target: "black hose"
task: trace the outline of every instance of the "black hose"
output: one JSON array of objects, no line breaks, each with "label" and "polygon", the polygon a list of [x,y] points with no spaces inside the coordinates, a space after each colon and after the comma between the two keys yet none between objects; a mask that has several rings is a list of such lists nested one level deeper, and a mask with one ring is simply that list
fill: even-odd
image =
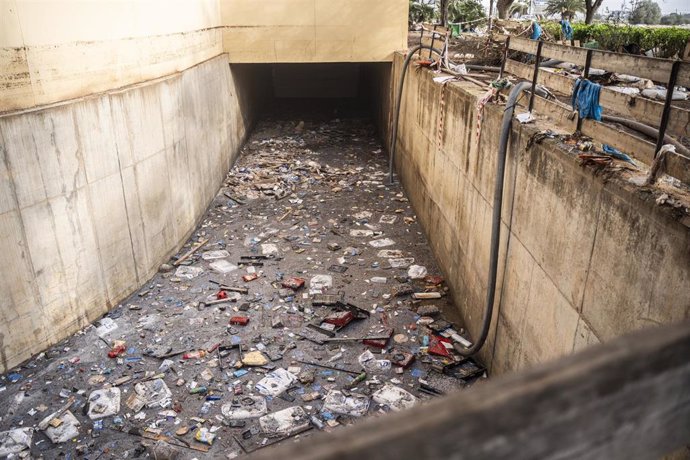
[{"label": "black hose", "polygon": [[544,61],[539,64],[540,67],[554,67],[564,62],[565,61],[553,59],[549,59],[549,60]]},{"label": "black hose", "polygon": [[520,82],[514,86],[508,97],[502,123],[499,143],[495,185],[494,191],[490,258],[485,309],[482,321],[482,328],[479,336],[472,346],[463,350],[456,349],[462,356],[472,356],[481,350],[488,336],[493,312],[498,265],[504,181],[505,167],[509,137],[512,126],[512,118],[518,97],[522,92],[531,88],[532,82]]},{"label": "black hose", "polygon": [[395,115],[394,123],[393,124],[391,149],[389,157],[389,183],[393,184],[393,178],[394,164],[397,141],[397,137],[402,97],[404,82],[409,64],[414,54],[421,49],[427,49],[439,55],[443,54],[440,51],[430,46],[421,44],[410,50],[404,62],[398,87],[396,102]]}]

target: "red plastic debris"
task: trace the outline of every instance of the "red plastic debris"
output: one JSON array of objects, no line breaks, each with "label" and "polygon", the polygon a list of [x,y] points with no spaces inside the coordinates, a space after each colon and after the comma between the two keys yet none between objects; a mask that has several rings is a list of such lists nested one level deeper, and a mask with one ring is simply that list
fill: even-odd
[{"label": "red plastic debris", "polygon": [[335,325],[336,327],[341,328],[345,326],[351,322],[354,318],[354,314],[350,311],[340,312],[334,313],[328,316],[324,320],[324,322]]},{"label": "red plastic debris", "polygon": [[189,359],[201,359],[206,356],[207,352],[204,350],[196,350],[198,351],[194,351],[183,354],[182,358],[186,360]]},{"label": "red plastic debris", "polygon": [[384,339],[366,339],[362,341],[363,344],[369,346],[382,349],[386,347],[388,342],[390,338],[393,334],[394,330],[392,328],[387,330],[379,335],[388,337]]},{"label": "red plastic debris", "polygon": [[438,286],[444,282],[444,278],[440,276],[437,276],[429,275],[424,278],[424,282],[428,285]]},{"label": "red plastic debris", "polygon": [[116,358],[126,353],[126,345],[124,344],[116,344],[108,353],[108,357],[111,358]]},{"label": "red plastic debris", "polygon": [[448,358],[452,358],[451,354],[443,343],[444,342],[451,344],[452,342],[445,338],[431,335],[429,344],[428,353]]},{"label": "red plastic debris", "polygon": [[243,326],[247,325],[249,321],[249,317],[239,316],[233,316],[232,318],[231,316],[229,323],[235,325],[241,325]]},{"label": "red plastic debris", "polygon": [[282,282],[282,286],[285,288],[294,289],[292,290],[297,290],[303,287],[305,283],[305,279],[295,277],[291,277],[291,278],[286,279]]},{"label": "red plastic debris", "polygon": [[221,290],[219,290],[216,294],[216,299],[221,300],[221,299],[225,299],[227,298],[227,294],[225,291]]},{"label": "red plastic debris", "polygon": [[395,365],[402,367],[404,369],[410,366],[410,364],[415,360],[415,355],[406,351],[401,349],[396,348],[391,350],[390,354],[391,358],[391,362]]}]

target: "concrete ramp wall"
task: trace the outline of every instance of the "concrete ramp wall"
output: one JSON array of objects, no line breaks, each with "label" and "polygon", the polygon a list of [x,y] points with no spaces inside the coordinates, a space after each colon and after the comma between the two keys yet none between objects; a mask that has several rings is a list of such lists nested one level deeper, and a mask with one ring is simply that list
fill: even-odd
[{"label": "concrete ramp wall", "polygon": [[0,291],[3,295],[0,311],[0,369],[5,371],[93,321],[149,279],[159,267],[185,241],[217,191],[249,129],[253,113],[247,94],[254,83],[248,69],[231,69],[224,54],[169,77],[39,110],[33,110],[0,116]]},{"label": "concrete ramp wall", "polygon": [[[482,356],[495,373],[517,370],[641,328],[680,321],[690,315],[690,219],[668,206],[657,206],[654,193],[631,184],[624,173],[596,175],[592,169],[581,167],[575,154],[569,154],[551,140],[526,148],[530,137],[538,131],[534,126],[514,123],[507,168],[503,218],[502,251],[493,326]],[[480,139],[477,143],[477,99],[484,91],[470,82],[452,83],[445,88],[433,82],[431,72],[410,70],[405,83],[396,167],[453,292],[458,311],[475,337],[479,332],[486,294],[491,220],[499,129],[504,107],[492,104],[485,107]],[[378,113],[385,135],[389,136],[390,78],[383,75],[379,98],[387,109]],[[397,87],[403,56],[396,55],[392,80]]]}]

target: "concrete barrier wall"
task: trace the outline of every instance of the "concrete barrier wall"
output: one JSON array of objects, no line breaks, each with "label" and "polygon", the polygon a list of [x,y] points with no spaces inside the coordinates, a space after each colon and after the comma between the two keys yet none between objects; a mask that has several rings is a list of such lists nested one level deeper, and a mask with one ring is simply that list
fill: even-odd
[{"label": "concrete barrier wall", "polygon": [[262,0],[259,6],[255,0],[219,0],[223,27],[223,46],[233,63],[373,62],[392,61],[393,52],[407,47],[408,10],[409,0]]},{"label": "concrete barrier wall", "polygon": [[184,71],[157,81],[48,108],[0,117],[0,292],[2,296],[0,312],[0,368],[5,371],[90,323],[153,276],[160,264],[168,259],[185,241],[217,191],[236,156],[251,123],[252,109],[247,92],[254,80],[248,69],[231,69],[224,54]]},{"label": "concrete barrier wall", "polygon": [[0,113],[62,101],[158,78],[186,69],[220,54],[223,50],[220,26],[220,6],[217,0],[105,0],[93,1],[71,0],[0,0]]},{"label": "concrete barrier wall", "polygon": [[[496,307],[492,331],[481,356],[495,373],[511,371],[554,358],[640,328],[678,321],[690,315],[690,218],[676,218],[671,208],[656,205],[654,196],[627,182],[621,173],[603,176],[580,166],[576,157],[559,148],[553,140],[526,148],[536,127],[514,123],[507,168],[502,243]],[[474,337],[478,334],[485,304],[492,206],[499,128],[504,107],[492,104],[485,107],[479,145],[477,141],[477,98],[483,91],[467,81],[448,85],[441,105],[441,85],[433,82],[430,72],[410,70],[406,80],[399,135],[396,167],[452,290],[458,310]],[[382,102],[389,108],[390,80],[382,79]],[[397,85],[403,57],[396,55],[392,80]],[[387,111],[378,116],[385,133],[389,131]],[[445,114],[443,127],[439,131],[441,109]]]}]

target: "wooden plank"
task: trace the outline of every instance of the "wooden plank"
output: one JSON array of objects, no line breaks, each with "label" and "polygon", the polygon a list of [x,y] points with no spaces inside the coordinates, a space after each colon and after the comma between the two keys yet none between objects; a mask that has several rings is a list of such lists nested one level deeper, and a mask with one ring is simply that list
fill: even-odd
[{"label": "wooden plank", "polygon": [[401,460],[426,458],[491,459],[497,460],[530,459],[620,458],[631,459],[658,458],[690,442],[690,323],[683,323],[647,329],[519,373],[506,375],[415,407],[409,410],[369,419],[330,433],[320,433],[298,443],[286,443],[257,452],[253,458],[259,460],[280,458],[298,460],[358,460],[362,459]]},{"label": "wooden plank", "polygon": [[[673,60],[646,57],[600,50],[593,50],[591,66],[597,68],[612,72],[627,74],[649,79],[662,84],[668,84]],[[542,46],[542,57],[556,59],[574,63],[583,67],[586,60],[587,49],[581,47],[567,46],[545,42]],[[537,41],[521,37],[511,37],[510,48],[514,50],[533,54],[536,53]],[[682,63],[679,74],[677,84],[683,86],[690,86],[690,63]]]},{"label": "wooden plank", "polygon": [[603,69],[607,71],[638,76],[649,79],[662,84],[667,84],[671,71],[673,61],[665,59],[654,58],[603,51],[594,51],[592,57],[592,61],[591,66],[594,68]]},{"label": "wooden plank", "polygon": [[677,86],[683,86],[690,89],[690,62],[684,62],[680,64],[679,74],[677,81]]},{"label": "wooden plank", "polygon": [[542,56],[548,58],[561,60],[567,62],[571,62],[580,66],[584,67],[586,60],[586,50],[583,48],[571,46],[567,46],[545,42],[542,46]]},{"label": "wooden plank", "polygon": [[513,50],[531,54],[536,54],[538,43],[538,41],[534,40],[527,39],[519,37],[511,37],[510,44],[510,49]]},{"label": "wooden plank", "polygon": [[664,173],[676,178],[686,184],[690,184],[690,159],[680,154],[670,152],[666,154],[665,167]]},{"label": "wooden plank", "polygon": [[[648,165],[653,162],[655,151],[655,144],[642,138],[608,124],[589,119],[584,119],[580,131],[585,135],[600,143],[605,143]],[[560,128],[568,132],[576,132],[577,119],[572,111],[552,101],[536,96],[534,107],[535,113],[547,116]],[[677,177],[682,181],[690,183],[690,176]],[[525,108],[528,102],[524,100],[519,104]]]},{"label": "wooden plank", "polygon": [[[610,110],[626,117],[634,119],[654,127],[658,127],[662,115],[664,104],[641,97],[630,96],[602,86],[600,94],[600,103],[606,111]],[[543,70],[538,74],[538,83],[552,90],[564,95],[571,96],[575,78]],[[690,110],[683,109],[678,107],[672,107],[667,128],[667,134],[690,137]],[[506,71],[528,81],[532,80],[533,66],[508,59],[506,63]]]},{"label": "wooden plank", "polygon": [[[655,143],[646,140],[638,136],[617,128],[611,125],[589,119],[585,119],[582,124],[581,131],[584,134],[600,142],[605,143],[627,154],[636,159],[641,161],[647,165],[651,165],[653,161],[656,149]],[[678,178],[685,181],[690,178]]]}]

